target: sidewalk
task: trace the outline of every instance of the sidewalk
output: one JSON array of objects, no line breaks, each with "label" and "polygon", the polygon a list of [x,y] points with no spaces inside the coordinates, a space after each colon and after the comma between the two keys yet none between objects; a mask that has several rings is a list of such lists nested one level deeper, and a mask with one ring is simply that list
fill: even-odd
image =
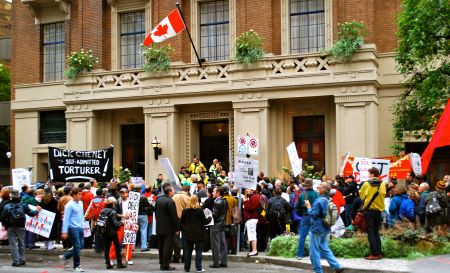
[{"label": "sidewalk", "polygon": [[[337,258],[344,268],[346,273],[401,273],[410,272],[412,262],[407,260],[397,259],[385,259],[372,261],[368,261],[362,258],[352,259]],[[241,252],[236,255],[229,255],[228,257],[229,261],[238,262],[264,263],[312,270],[311,263],[309,258],[298,260],[294,258],[288,258],[267,256],[266,253],[259,253],[259,255],[255,257],[246,257],[247,252]],[[28,253],[32,253],[42,255],[58,255],[62,253],[62,245],[56,245],[56,250],[43,250],[43,243],[36,243],[42,248],[25,251]],[[133,258],[135,259],[139,258],[150,259],[158,259],[158,252],[156,249],[152,249],[148,252],[141,252],[139,248],[133,252]],[[97,257],[103,261],[103,253],[97,253],[92,249],[84,249],[81,256]],[[327,262],[322,259],[322,264],[325,272],[334,272],[329,266]],[[203,255],[204,260],[212,260],[212,256],[211,252],[205,252]],[[9,247],[0,247],[0,253],[9,253]]]}]

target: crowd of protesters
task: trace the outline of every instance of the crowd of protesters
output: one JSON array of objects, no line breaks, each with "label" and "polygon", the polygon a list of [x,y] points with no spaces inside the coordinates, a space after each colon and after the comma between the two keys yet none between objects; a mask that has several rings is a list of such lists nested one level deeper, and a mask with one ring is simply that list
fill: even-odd
[{"label": "crowd of protesters", "polygon": [[[60,241],[65,251],[60,257],[66,264],[73,257],[73,270],[81,272],[80,250],[84,248],[94,248],[98,253],[104,252],[106,268],[123,268],[133,264],[133,250],[139,247],[142,252],[149,251],[150,246],[158,249],[160,269],[164,271],[175,270],[171,263],[184,262],[184,271],[190,272],[192,253],[195,249],[195,271],[201,272],[205,271],[202,264],[202,252],[212,250],[213,260],[211,268],[227,267],[227,256],[248,248],[248,256],[255,256],[267,250],[269,241],[284,233],[299,233],[297,258],[302,259],[307,256],[305,249],[306,236],[310,236],[310,248],[309,255],[315,272],[322,272],[320,261],[321,257],[327,260],[336,272],[342,272],[342,268],[328,247],[330,228],[324,225],[321,220],[327,212],[328,200],[332,201],[340,214],[343,226],[350,230],[356,228],[355,219],[359,210],[364,209],[371,255],[365,259],[374,260],[383,258],[379,230],[382,225],[388,228],[407,221],[421,226],[429,233],[437,226],[449,224],[450,175],[446,176],[432,187],[421,177],[409,172],[404,183],[398,183],[396,177],[391,177],[389,183],[383,183],[379,178],[379,171],[375,167],[369,171],[370,179],[364,183],[356,183],[353,176],[336,176],[333,181],[324,176],[320,182],[309,178],[293,177],[287,180],[270,179],[260,172],[256,189],[238,190],[218,160],[214,160],[208,170],[198,158],[194,158],[192,163],[182,167],[178,173],[181,188],[167,182],[161,173],[153,183],[134,185],[131,181],[120,183],[114,179],[100,186],[94,179],[90,183],[68,184],[57,189],[49,184],[40,184],[33,188],[24,186],[20,193],[5,187],[0,191],[0,219],[8,236],[1,236],[2,242],[9,241],[14,266],[25,265],[24,249],[40,248],[36,244],[36,234],[24,230],[25,222],[20,221],[13,225],[8,222],[8,216],[19,203],[24,213],[34,217],[42,208],[57,214],[49,238],[42,238],[45,250],[55,249],[55,241]],[[128,198],[130,190],[140,193],[136,244],[121,246],[124,235],[124,222],[129,216]],[[93,233],[90,237],[84,237],[85,220],[89,221]],[[242,197],[242,206],[238,208],[238,197]],[[38,210],[30,210],[27,205],[34,205]]]}]

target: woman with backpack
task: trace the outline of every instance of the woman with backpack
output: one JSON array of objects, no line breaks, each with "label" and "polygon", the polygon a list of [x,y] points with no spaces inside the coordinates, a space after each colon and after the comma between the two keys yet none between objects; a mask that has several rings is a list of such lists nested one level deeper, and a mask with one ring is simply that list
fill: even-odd
[{"label": "woman with backpack", "polygon": [[116,256],[118,269],[128,267],[122,263],[121,249],[121,245],[119,242],[118,235],[117,231],[123,223],[117,214],[116,210],[113,208],[117,200],[113,197],[108,197],[105,203],[105,207],[102,211],[97,221],[97,225],[101,232],[103,236],[104,244],[104,254],[106,266],[107,269],[112,269],[114,265],[111,265],[109,255],[111,243],[113,243],[115,247]]},{"label": "woman with backpack", "polygon": [[269,199],[267,208],[269,225],[269,235],[270,239],[272,239],[279,235],[283,234],[286,230],[286,226],[289,222],[290,216],[290,206],[288,202],[282,197],[281,198],[282,191],[280,187],[277,187],[274,191],[274,196]]},{"label": "woman with backpack", "polygon": [[406,187],[398,184],[391,190],[391,192],[393,196],[390,203],[389,208],[389,212],[388,225],[391,227],[395,226],[394,225],[402,220],[400,216],[400,210],[403,202],[407,200],[408,200],[408,196],[406,193]]}]

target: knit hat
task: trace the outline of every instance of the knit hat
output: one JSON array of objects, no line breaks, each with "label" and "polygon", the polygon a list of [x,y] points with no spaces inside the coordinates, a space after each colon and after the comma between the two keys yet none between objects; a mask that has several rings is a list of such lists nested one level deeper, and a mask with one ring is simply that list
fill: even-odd
[{"label": "knit hat", "polygon": [[439,190],[444,191],[445,189],[445,182],[442,180],[441,180],[437,182],[436,185],[436,189]]},{"label": "knit hat", "polygon": [[16,190],[12,190],[10,193],[10,198],[12,199],[17,198],[15,199],[20,198],[20,195],[18,191]]}]

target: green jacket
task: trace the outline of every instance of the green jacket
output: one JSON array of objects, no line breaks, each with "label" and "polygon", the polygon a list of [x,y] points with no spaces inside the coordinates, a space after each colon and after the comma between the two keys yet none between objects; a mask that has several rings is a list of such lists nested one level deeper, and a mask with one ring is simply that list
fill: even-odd
[{"label": "green jacket", "polygon": [[305,192],[300,194],[294,206],[294,208],[298,216],[303,216],[308,215],[308,210],[305,205],[305,195],[306,193],[306,197],[311,205],[312,206],[319,195],[311,188],[309,188],[305,190]]}]

